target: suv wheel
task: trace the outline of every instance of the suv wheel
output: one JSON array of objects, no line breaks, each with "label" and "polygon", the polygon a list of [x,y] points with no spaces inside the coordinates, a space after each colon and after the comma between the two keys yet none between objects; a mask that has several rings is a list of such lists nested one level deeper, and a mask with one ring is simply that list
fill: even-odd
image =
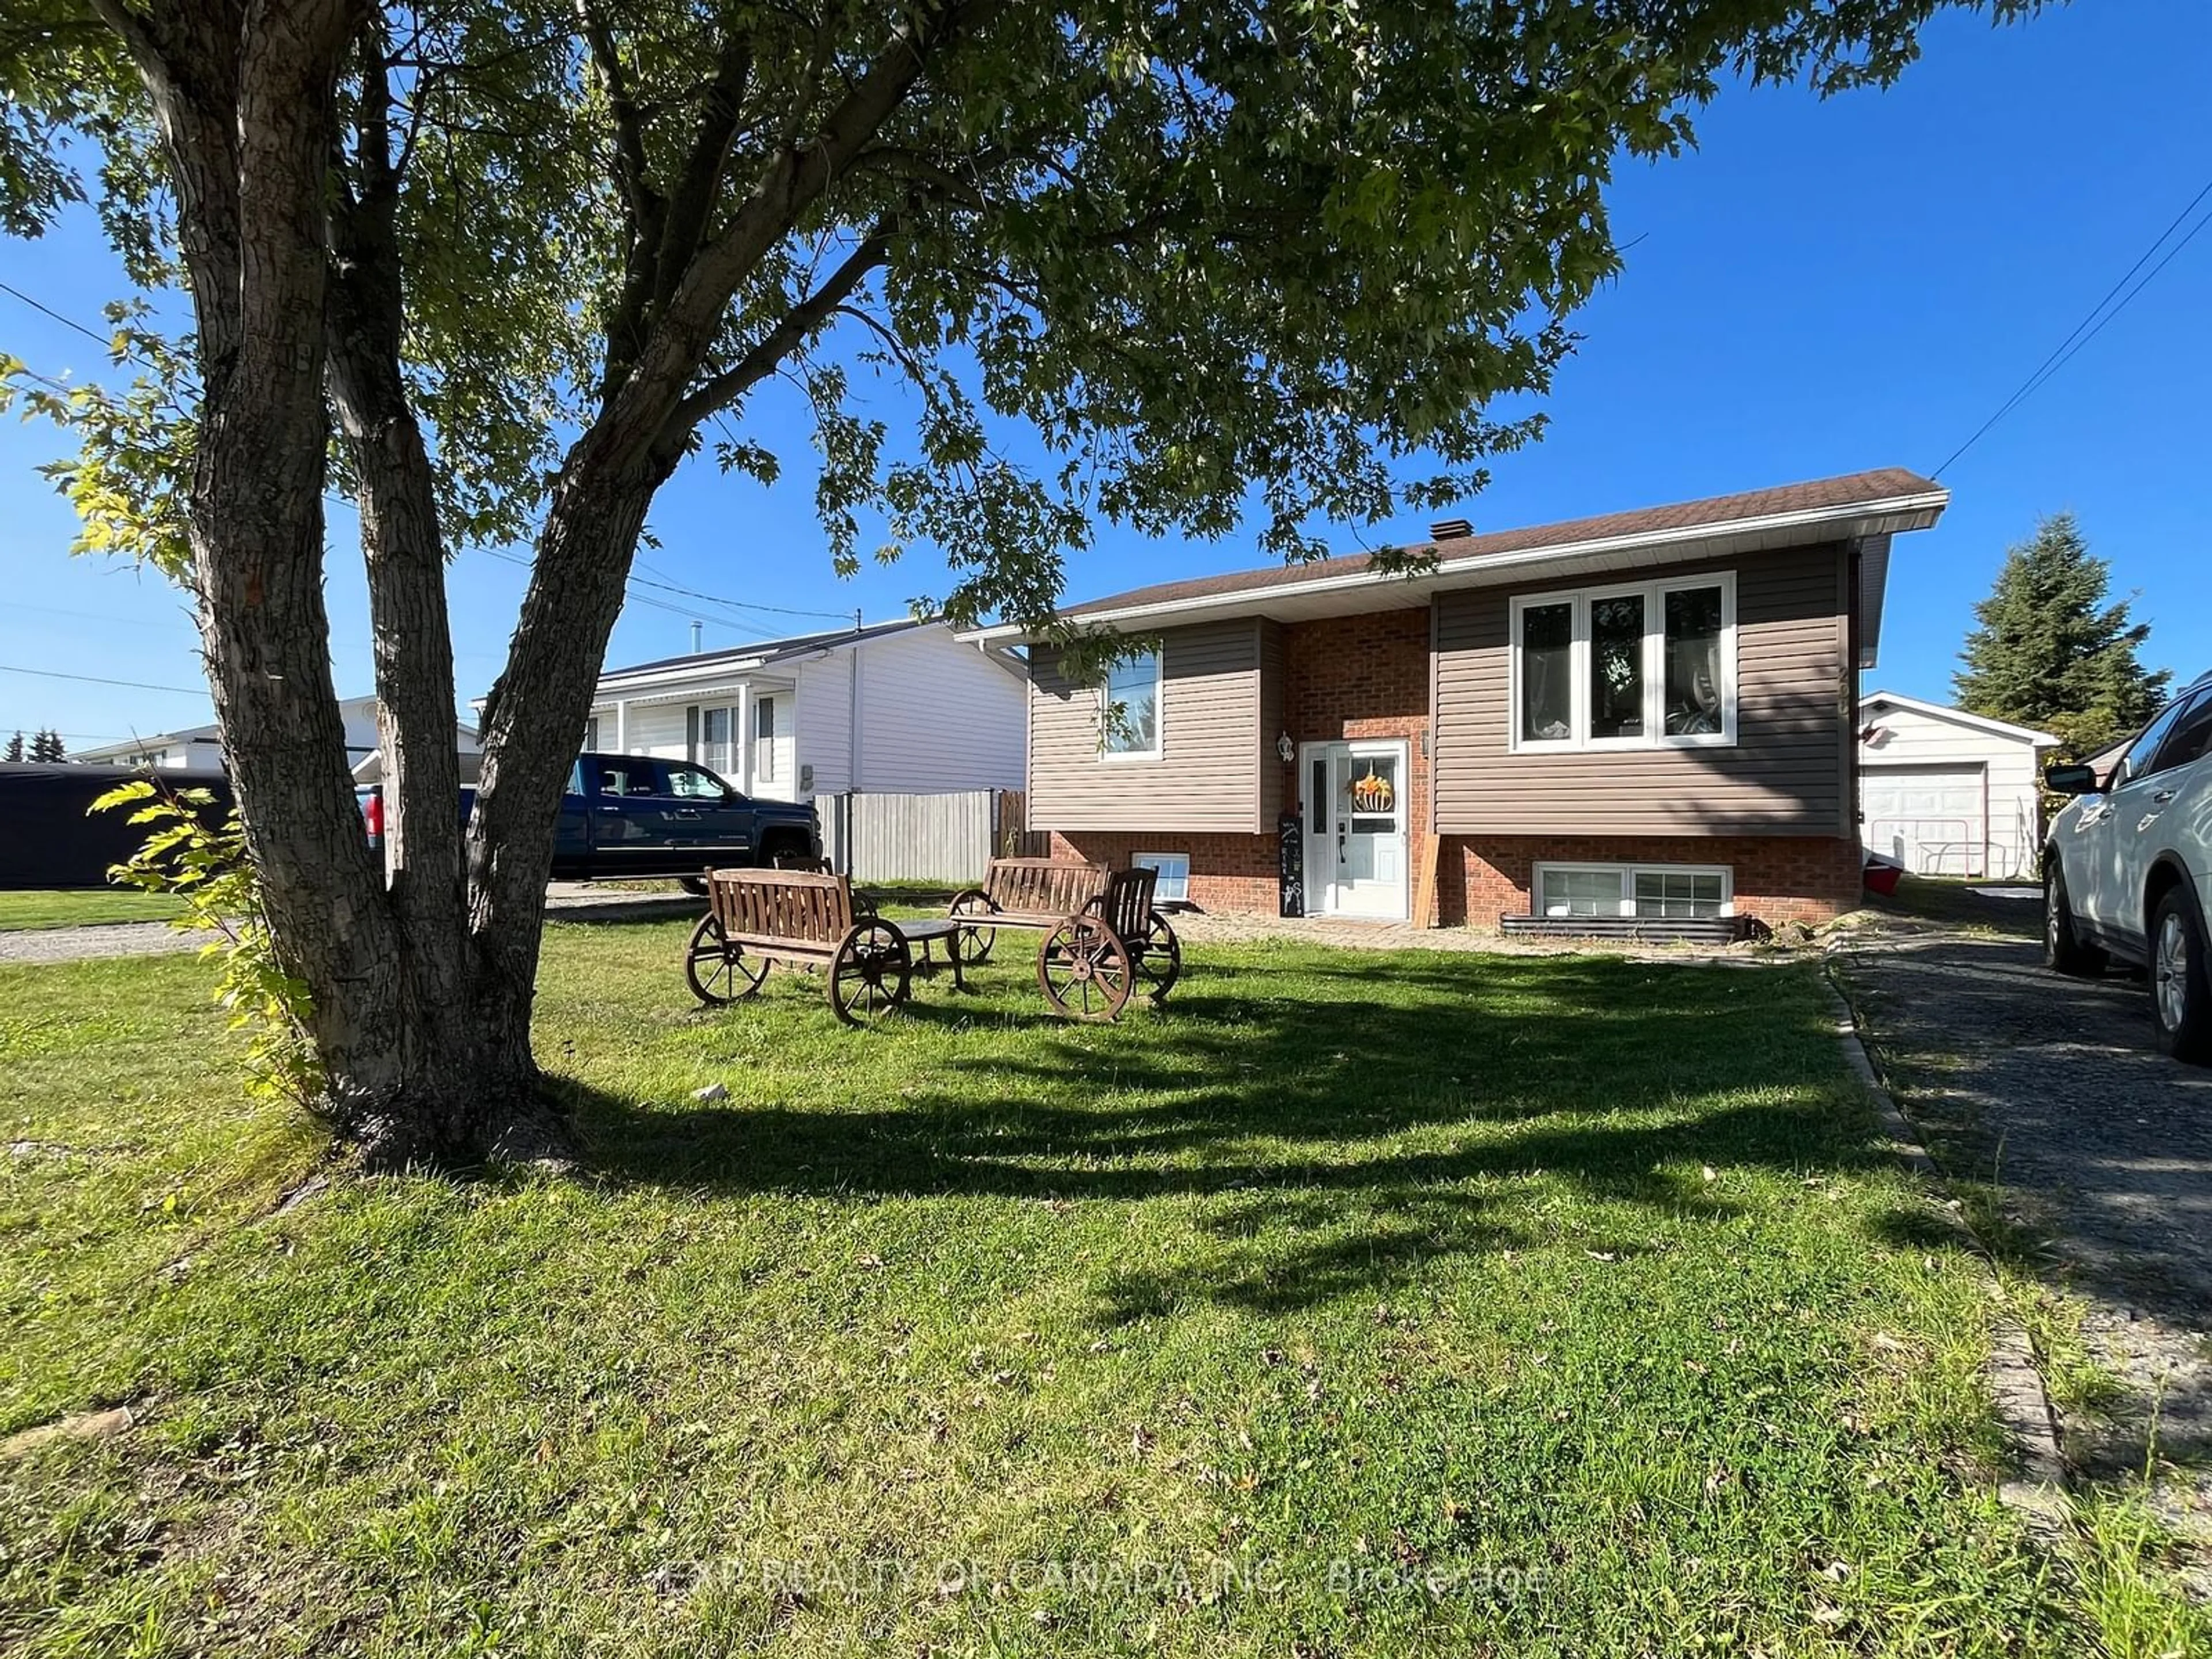
[{"label": "suv wheel", "polygon": [[2108,963],[2106,951],[2081,941],[2060,865],[2054,854],[2048,859],[2045,887],[2045,963],[2047,967],[2066,975],[2089,977],[2101,974]]},{"label": "suv wheel", "polygon": [[2150,989],[2158,1045],[2162,1051],[2185,1060],[2212,1060],[2212,968],[2208,967],[2205,931],[2188,889],[2177,884],[2162,896],[2154,915],[2151,931]]}]

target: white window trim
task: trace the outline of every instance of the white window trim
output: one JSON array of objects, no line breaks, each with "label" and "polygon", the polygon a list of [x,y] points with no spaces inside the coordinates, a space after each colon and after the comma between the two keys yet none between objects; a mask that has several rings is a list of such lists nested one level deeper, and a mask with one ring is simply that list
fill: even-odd
[{"label": "white window trim", "polygon": [[1098,686],[1099,753],[1102,762],[1113,764],[1155,762],[1164,758],[1165,713],[1164,700],[1164,650],[1154,649],[1149,653],[1154,664],[1153,717],[1153,743],[1149,749],[1116,750],[1108,748],[1108,720],[1112,705],[1112,665],[1108,668]]},{"label": "white window trim", "polygon": [[1180,865],[1182,890],[1179,895],[1159,892],[1156,886],[1156,897],[1162,902],[1188,903],[1190,873],[1190,855],[1186,852],[1141,851],[1131,854],[1132,867],[1152,867],[1158,872],[1161,881],[1164,882],[1168,872],[1159,867],[1162,863],[1173,862]]},{"label": "white window trim", "polygon": [[[1644,582],[1516,595],[1510,601],[1508,654],[1508,734],[1510,752],[1534,754],[1734,746],[1738,741],[1736,573],[1721,570],[1675,576]],[[1665,733],[1665,671],[1664,599],[1670,592],[1717,586],[1721,590],[1722,621],[1719,660],[1723,729],[1717,733]],[[1631,595],[1641,596],[1644,603],[1644,733],[1631,737],[1595,738],[1589,735],[1590,607],[1593,601]],[[1562,739],[1528,739],[1522,738],[1523,614],[1526,609],[1565,605],[1571,606],[1570,723],[1575,735]]]},{"label": "white window trim", "polygon": [[1531,915],[1544,917],[1542,893],[1545,876],[1552,872],[1570,874],[1613,874],[1620,878],[1622,895],[1616,915],[1629,918],[1635,917],[1634,878],[1645,873],[1720,877],[1721,882],[1721,917],[1733,917],[1735,914],[1732,866],[1647,862],[1630,863],[1599,863],[1579,861],[1537,861],[1532,865],[1528,900]]},{"label": "white window trim", "polygon": [[[771,691],[754,695],[745,717],[750,726],[745,740],[752,750],[752,775],[757,781],[773,783],[781,781],[777,775],[775,749],[783,732],[779,705],[782,693]],[[764,743],[760,734],[761,711],[767,708],[771,729]]]}]

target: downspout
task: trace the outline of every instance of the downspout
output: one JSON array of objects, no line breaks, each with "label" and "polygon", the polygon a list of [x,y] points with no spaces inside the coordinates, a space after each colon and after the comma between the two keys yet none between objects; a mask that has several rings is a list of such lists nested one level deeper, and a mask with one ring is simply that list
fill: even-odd
[{"label": "downspout", "polygon": [[[840,854],[848,877],[852,872],[852,831],[854,798],[860,784],[861,740],[858,714],[860,659],[863,642],[856,637],[848,653],[848,788],[840,800]],[[860,612],[855,613],[856,636],[860,626]]]},{"label": "downspout", "polygon": [[857,716],[859,698],[860,660],[862,645],[856,640],[848,653],[848,793],[857,792],[860,784],[860,732]]}]

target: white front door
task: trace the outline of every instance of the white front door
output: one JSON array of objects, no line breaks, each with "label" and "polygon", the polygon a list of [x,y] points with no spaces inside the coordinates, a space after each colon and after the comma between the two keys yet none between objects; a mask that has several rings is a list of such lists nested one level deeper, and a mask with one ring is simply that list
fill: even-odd
[{"label": "white front door", "polygon": [[1304,744],[1300,775],[1305,796],[1306,889],[1309,914],[1382,920],[1404,920],[1408,913],[1407,801],[1408,746],[1402,739]]}]

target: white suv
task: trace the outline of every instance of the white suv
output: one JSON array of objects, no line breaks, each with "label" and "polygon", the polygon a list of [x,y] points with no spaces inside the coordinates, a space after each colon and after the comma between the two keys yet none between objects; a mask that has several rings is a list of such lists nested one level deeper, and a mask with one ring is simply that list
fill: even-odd
[{"label": "white suv", "polygon": [[2054,818],[2045,848],[2045,962],[2062,973],[2094,975],[2113,959],[2148,969],[2158,1045],[2182,1059],[2212,1062],[2212,963],[2208,963],[2208,900],[2212,900],[2212,673],[2207,673],[2160,712],[2115,764],[2101,791],[2092,768],[2075,764],[2053,765],[2045,775],[2051,789],[2078,797]]}]

